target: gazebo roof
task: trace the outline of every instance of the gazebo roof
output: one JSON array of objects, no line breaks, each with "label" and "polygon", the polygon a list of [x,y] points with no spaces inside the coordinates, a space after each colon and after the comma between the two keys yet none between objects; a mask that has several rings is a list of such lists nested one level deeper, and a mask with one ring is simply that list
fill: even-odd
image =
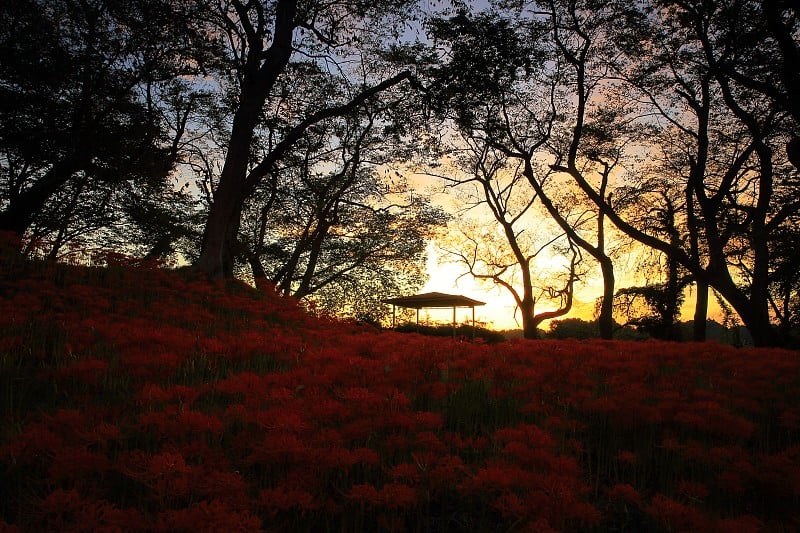
[{"label": "gazebo roof", "polygon": [[402,307],[419,309],[424,308],[432,308],[473,307],[484,305],[486,303],[460,295],[455,295],[436,292],[420,294],[410,296],[391,298],[383,300],[383,302],[397,306]]}]

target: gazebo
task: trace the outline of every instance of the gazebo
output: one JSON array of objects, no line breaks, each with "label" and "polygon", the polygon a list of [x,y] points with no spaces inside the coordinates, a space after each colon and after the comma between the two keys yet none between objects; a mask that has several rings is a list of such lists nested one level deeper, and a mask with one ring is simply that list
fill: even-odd
[{"label": "gazebo", "polygon": [[485,302],[478,301],[462,295],[455,295],[436,292],[425,293],[409,296],[392,298],[381,300],[385,303],[392,304],[392,327],[395,328],[396,318],[396,307],[411,308],[416,309],[416,321],[419,325],[419,310],[423,308],[453,308],[453,331],[455,336],[456,322],[456,308],[472,308],[472,315],[473,337],[475,330],[475,307],[485,305]]}]

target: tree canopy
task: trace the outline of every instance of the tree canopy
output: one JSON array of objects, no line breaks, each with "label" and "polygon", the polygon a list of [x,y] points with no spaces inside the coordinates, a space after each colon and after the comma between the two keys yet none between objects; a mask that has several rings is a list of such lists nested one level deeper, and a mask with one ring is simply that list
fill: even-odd
[{"label": "tree canopy", "polygon": [[[448,216],[404,181],[412,169],[443,176],[450,184],[481,184],[479,203],[489,209],[496,233],[505,233],[522,281],[531,278],[531,254],[518,245],[525,230],[546,242],[545,224],[523,223],[515,206],[538,205],[560,235],[569,282],[555,291],[569,311],[573,287],[591,267],[598,267],[604,286],[597,319],[601,336],[611,337],[615,301],[645,297],[666,337],[685,286],[696,294],[694,339],[704,339],[709,291],[720,295],[741,319],[758,345],[788,342],[800,327],[797,236],[800,135],[800,15],[787,0],[648,0],[641,2],[578,0],[499,0],[479,2],[264,0],[131,0],[21,0],[0,6],[0,229],[17,234],[25,253],[37,247],[57,259],[68,245],[111,248],[146,257],[182,257],[197,272],[213,277],[241,275],[339,312],[363,315],[370,294],[411,289],[422,284],[425,245]],[[616,249],[623,238],[651,250],[660,274],[633,287],[618,287]],[[492,263],[488,244],[466,238],[454,248],[474,275],[502,279],[475,267]],[[533,300],[531,283],[510,284],[520,304]],[[460,160],[466,181],[450,172]]]}]

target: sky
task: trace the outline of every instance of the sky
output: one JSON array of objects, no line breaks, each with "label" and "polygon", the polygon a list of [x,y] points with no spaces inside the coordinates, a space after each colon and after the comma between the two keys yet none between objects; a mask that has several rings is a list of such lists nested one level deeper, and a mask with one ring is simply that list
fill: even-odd
[{"label": "sky", "polygon": [[[440,242],[433,238],[427,245],[427,273],[429,278],[418,293],[437,292],[462,295],[487,303],[475,309],[476,323],[493,330],[506,330],[521,329],[521,319],[513,298],[506,289],[473,279],[466,271],[466,266],[448,260],[447,255],[440,247]],[[603,280],[598,264],[592,263],[589,271],[576,286],[572,309],[561,318],[577,318],[591,321],[594,317],[596,299],[602,295]],[[416,191],[428,195],[434,203],[457,217],[459,203],[452,189],[443,191],[441,179],[406,169],[405,176]],[[641,273],[639,257],[635,249],[619,255],[614,262],[616,282],[615,290],[625,287],[644,285],[645,280]],[[452,309],[422,309],[420,313],[420,323],[450,323],[452,319]],[[692,320],[695,298],[692,291],[688,289],[681,311],[681,320]],[[722,312],[713,295],[709,297],[709,318],[722,322]],[[471,308],[457,309],[457,322],[469,322],[472,318]],[[547,311],[553,309],[548,302],[543,302],[537,311]],[[497,224],[487,211],[485,218],[487,224]],[[549,329],[548,321],[539,326],[543,329]],[[469,216],[474,216],[477,211],[471,210]],[[443,241],[448,237],[444,235],[439,238]]]}]

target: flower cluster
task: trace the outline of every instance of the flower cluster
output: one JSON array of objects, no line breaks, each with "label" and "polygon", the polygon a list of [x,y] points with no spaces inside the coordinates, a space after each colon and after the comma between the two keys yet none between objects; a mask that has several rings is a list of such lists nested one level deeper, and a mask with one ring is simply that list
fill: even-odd
[{"label": "flower cluster", "polygon": [[0,267],[0,415],[4,420],[0,443],[0,530],[98,530],[437,531],[526,529],[532,531],[637,530],[788,531],[800,525],[800,355],[782,350],[740,350],[712,344],[635,343],[611,341],[512,341],[489,345],[374,330],[368,326],[310,316],[295,301],[239,284],[212,283],[150,265],[133,265],[110,258],[101,269],[18,261]]}]

